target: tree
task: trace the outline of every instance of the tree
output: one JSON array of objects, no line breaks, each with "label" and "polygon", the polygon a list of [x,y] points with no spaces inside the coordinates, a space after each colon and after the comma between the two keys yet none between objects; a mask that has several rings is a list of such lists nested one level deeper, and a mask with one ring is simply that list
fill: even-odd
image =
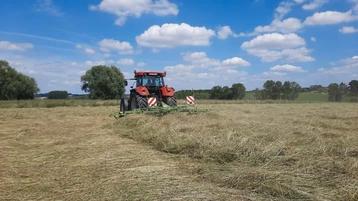
[{"label": "tree", "polygon": [[326,88],[321,85],[312,85],[309,87],[309,91],[326,92],[327,91]]},{"label": "tree", "polygon": [[221,97],[222,91],[222,87],[220,86],[215,86],[211,89],[210,94],[210,99],[219,99]]},{"label": "tree", "polygon": [[297,98],[301,90],[301,86],[297,83],[295,82],[285,81],[283,85],[282,86],[282,94],[281,98],[284,99],[289,100],[293,100]]},{"label": "tree", "polygon": [[32,78],[23,74],[18,72],[8,64],[8,62],[0,60],[0,99],[2,100],[25,99],[33,99],[35,95],[38,91],[38,88],[35,80]]},{"label": "tree", "polygon": [[342,100],[342,95],[343,95],[341,90],[342,90],[338,84],[336,83],[331,83],[328,87],[328,97],[329,101],[338,102]]},{"label": "tree", "polygon": [[282,82],[280,81],[267,80],[264,84],[264,88],[265,96],[266,97],[270,99],[277,100],[275,99],[280,99],[281,97],[282,86]]},{"label": "tree", "polygon": [[222,92],[220,97],[218,98],[220,99],[229,100],[233,99],[233,96],[231,88],[227,87],[229,86],[225,86],[222,88]]},{"label": "tree", "polygon": [[348,85],[349,85],[348,88],[350,97],[351,96],[358,96],[358,80],[353,80],[351,81],[350,81]]},{"label": "tree", "polygon": [[301,87],[298,83],[294,82],[286,81],[282,84],[282,82],[280,81],[267,80],[262,87],[265,88],[261,91],[256,90],[255,94],[256,98],[263,99],[272,99],[274,100],[279,99],[292,100],[296,99],[301,91]]},{"label": "tree", "polygon": [[235,83],[237,84],[233,84],[231,88],[232,92],[232,98],[235,99],[243,99],[245,96],[246,90],[245,86],[241,83]]},{"label": "tree", "polygon": [[68,97],[68,92],[66,91],[50,91],[48,94],[48,99],[67,99]]},{"label": "tree", "polygon": [[125,92],[124,77],[120,70],[114,66],[99,65],[93,67],[89,70],[81,78],[82,84],[82,90],[89,93],[89,97],[93,99],[117,99],[121,97]]}]

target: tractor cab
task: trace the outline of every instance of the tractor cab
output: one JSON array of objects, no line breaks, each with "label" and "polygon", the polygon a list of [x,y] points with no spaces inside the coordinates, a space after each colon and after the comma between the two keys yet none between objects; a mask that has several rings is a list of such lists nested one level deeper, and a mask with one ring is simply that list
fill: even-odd
[{"label": "tractor cab", "polygon": [[162,74],[153,73],[151,74],[146,74],[138,76],[135,77],[135,78],[137,82],[137,86],[155,86],[159,87],[164,86],[164,81],[163,76],[160,75]]},{"label": "tractor cab", "polygon": [[[176,100],[174,96],[175,92],[174,88],[166,86],[164,82],[164,77],[166,76],[166,72],[150,71],[134,71],[134,78],[136,87],[131,89],[129,98],[128,103],[128,110],[139,108],[145,108],[149,107],[148,102],[149,99],[152,100],[155,98],[155,102],[159,105],[163,105],[163,103],[170,106],[176,106]],[[124,99],[123,102],[127,102]]]}]

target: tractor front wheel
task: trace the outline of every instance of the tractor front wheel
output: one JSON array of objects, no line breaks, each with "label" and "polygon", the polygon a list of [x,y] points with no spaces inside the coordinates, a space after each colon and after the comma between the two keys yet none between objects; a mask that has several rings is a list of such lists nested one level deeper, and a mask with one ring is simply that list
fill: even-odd
[{"label": "tractor front wheel", "polygon": [[175,97],[166,97],[165,102],[166,104],[172,107],[173,107],[177,106],[177,102]]}]

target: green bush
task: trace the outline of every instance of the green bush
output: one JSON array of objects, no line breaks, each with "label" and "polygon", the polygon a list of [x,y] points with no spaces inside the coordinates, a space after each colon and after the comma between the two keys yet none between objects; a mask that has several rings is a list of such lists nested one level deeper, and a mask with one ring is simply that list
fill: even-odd
[{"label": "green bush", "polygon": [[48,94],[48,99],[67,99],[68,97],[68,92],[66,91],[50,91]]}]

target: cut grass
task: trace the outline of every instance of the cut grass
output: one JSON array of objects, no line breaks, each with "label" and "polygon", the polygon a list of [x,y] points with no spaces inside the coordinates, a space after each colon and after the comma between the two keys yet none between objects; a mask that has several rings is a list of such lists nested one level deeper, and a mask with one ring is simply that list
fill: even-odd
[{"label": "cut grass", "polygon": [[176,157],[154,150],[150,147],[122,137],[117,134],[113,133],[112,124],[115,120],[110,115],[119,107],[58,107],[56,108],[13,108],[0,110],[0,200],[94,200],[123,201],[132,200],[176,200],[201,201],[212,200],[225,201],[230,200],[234,201],[243,200],[240,191],[228,188],[222,188],[194,177],[181,169],[179,165],[181,163],[191,166],[190,160],[182,160],[178,161]]},{"label": "cut grass", "polygon": [[179,114],[169,114],[163,117],[155,117],[144,115],[135,115],[120,119],[117,125],[117,132],[123,136],[148,144],[161,151],[191,158],[198,164],[194,167],[186,167],[194,174],[200,175],[200,178],[226,187],[238,189],[244,191],[245,195],[255,200],[358,200],[358,108],[356,104],[326,104],[247,104],[233,105],[219,104],[207,106],[211,112],[194,115]]}]

